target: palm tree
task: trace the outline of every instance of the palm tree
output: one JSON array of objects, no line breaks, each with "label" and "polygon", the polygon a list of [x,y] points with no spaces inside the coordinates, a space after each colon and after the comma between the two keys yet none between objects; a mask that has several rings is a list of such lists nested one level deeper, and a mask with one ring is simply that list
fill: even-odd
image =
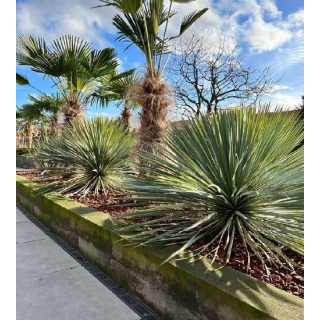
[{"label": "palm tree", "polygon": [[43,114],[39,108],[35,108],[34,104],[30,104],[25,104],[20,107],[17,108],[16,114],[16,118],[18,122],[18,124],[21,128],[25,135],[26,139],[26,145],[29,149],[33,147],[33,138],[35,129],[35,125],[37,125],[43,123],[47,121],[47,117]]},{"label": "palm tree", "polygon": [[[66,35],[59,38],[51,43],[50,49],[43,38],[36,38],[32,36],[25,36],[19,35],[17,42],[17,50],[16,59],[20,65],[26,65],[30,66],[32,71],[38,72],[51,79],[64,99],[65,105],[63,110],[66,123],[70,123],[73,119],[82,118],[87,104],[99,103],[102,106],[107,106],[109,99],[96,94],[100,90],[102,78],[115,73],[118,63],[115,49],[111,48],[105,48],[101,50],[93,50],[89,43],[71,35]],[[130,74],[135,70],[130,70],[121,74],[119,77]]]},{"label": "palm tree", "polygon": [[131,110],[139,106],[134,102],[128,99],[128,96],[138,83],[141,79],[141,76],[136,73],[131,74],[127,76],[118,78],[119,74],[115,73],[112,77],[113,80],[111,81],[108,79],[103,85],[101,93],[102,96],[107,96],[110,100],[114,101],[118,101],[118,106],[123,104],[123,108],[121,114],[122,122],[128,131],[130,127],[130,118],[132,114]]},{"label": "palm tree", "polygon": [[63,110],[65,102],[63,97],[57,93],[56,94],[46,95],[41,95],[40,97],[36,97],[29,95],[28,96],[29,100],[31,100],[33,104],[33,107],[39,111],[43,116],[47,116],[50,123],[50,136],[56,136],[58,133],[58,120],[59,114],[63,113]]},{"label": "palm tree", "polygon": [[[173,39],[174,41],[173,47],[185,31],[208,10],[207,8],[193,12],[183,18],[179,32],[175,37],[167,37],[168,23],[171,18],[177,13],[172,10],[173,3],[189,3],[194,0],[170,0],[169,8],[165,8],[164,4],[164,0],[99,0],[105,4],[100,6],[112,6],[118,9],[122,15],[116,14],[113,19],[113,24],[119,31],[119,36],[117,40],[131,43],[130,45],[135,44],[143,53],[146,59],[147,68],[145,76],[141,80],[136,88],[136,92],[128,98],[132,101],[141,105],[142,109],[140,116],[141,125],[140,134],[140,148],[146,151],[153,152],[155,147],[161,140],[166,123],[166,117],[169,107],[173,102],[168,84],[162,76],[172,51],[169,49],[169,45]],[[164,24],[164,31],[161,37],[159,34],[159,27]],[[162,60],[165,54],[168,54],[166,63],[162,64]]]}]

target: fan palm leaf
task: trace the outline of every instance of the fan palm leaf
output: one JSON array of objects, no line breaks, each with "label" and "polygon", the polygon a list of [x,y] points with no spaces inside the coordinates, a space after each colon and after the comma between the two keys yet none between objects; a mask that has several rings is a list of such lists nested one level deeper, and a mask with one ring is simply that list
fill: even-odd
[{"label": "fan palm leaf", "polygon": [[28,81],[27,77],[20,74],[16,73],[16,83],[20,85],[29,85],[29,81]]},{"label": "fan palm leaf", "polygon": [[[106,106],[108,102],[106,98],[99,95],[102,78],[114,74],[119,63],[118,62],[115,49],[111,48],[105,48],[101,50],[93,50],[89,43],[71,35],[65,35],[53,41],[49,49],[44,39],[30,36],[17,36],[17,60],[19,64],[31,66],[31,70],[43,74],[51,79],[59,90],[68,105],[66,106],[65,121],[69,122],[75,117],[81,116],[87,104],[92,103],[98,103],[99,105]],[[129,70],[128,73],[133,72]]]},{"label": "fan palm leaf", "polygon": [[[159,55],[161,60],[164,48],[167,47],[167,41],[171,39],[166,38],[167,25],[169,20],[176,12],[172,11],[172,5],[174,2],[179,3],[190,3],[190,0],[184,1],[170,1],[170,7],[166,8],[163,0],[159,0],[137,1],[134,5],[132,2],[132,10],[128,6],[128,2],[124,1],[110,0],[111,1],[101,0],[107,6],[115,6],[121,13],[121,15],[116,14],[113,19],[113,23],[120,33],[118,40],[129,42],[136,45],[145,54],[147,61],[150,74],[156,75],[155,64],[156,57]],[[181,24],[180,33],[173,38],[179,37],[197,20],[209,9],[206,8],[201,10],[191,13],[184,18]],[[158,36],[159,28],[163,23],[166,23],[165,31],[162,37]]]}]

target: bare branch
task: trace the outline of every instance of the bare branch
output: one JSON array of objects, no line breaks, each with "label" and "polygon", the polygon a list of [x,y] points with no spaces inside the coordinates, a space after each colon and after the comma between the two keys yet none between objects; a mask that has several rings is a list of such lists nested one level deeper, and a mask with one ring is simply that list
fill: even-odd
[{"label": "bare branch", "polygon": [[245,66],[239,48],[235,43],[222,38],[217,45],[210,45],[208,40],[210,35],[209,31],[200,31],[195,29],[191,29],[177,47],[167,70],[167,76],[174,84],[173,86],[176,93],[176,104],[178,108],[187,109],[197,114],[202,110],[206,110],[206,113],[217,112],[218,107],[233,103],[241,104],[245,103],[254,104],[265,94],[271,91],[281,79],[276,79],[272,76],[270,67],[264,67],[260,70],[254,69],[251,65]]}]

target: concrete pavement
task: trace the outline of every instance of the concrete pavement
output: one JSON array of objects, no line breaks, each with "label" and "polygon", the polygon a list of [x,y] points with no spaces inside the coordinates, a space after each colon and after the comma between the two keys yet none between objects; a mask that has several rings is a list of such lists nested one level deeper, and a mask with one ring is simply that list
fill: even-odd
[{"label": "concrete pavement", "polygon": [[16,297],[16,320],[137,320],[142,318],[130,308],[96,278],[67,253],[23,214],[17,207],[16,210]]}]

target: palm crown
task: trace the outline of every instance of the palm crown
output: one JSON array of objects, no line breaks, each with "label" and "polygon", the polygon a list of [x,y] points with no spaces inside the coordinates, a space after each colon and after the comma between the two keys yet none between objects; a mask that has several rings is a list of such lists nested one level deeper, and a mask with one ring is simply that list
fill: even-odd
[{"label": "palm crown", "polygon": [[[98,103],[103,106],[107,104],[109,100],[108,97],[97,94],[102,84],[102,79],[115,73],[118,63],[115,49],[111,48],[105,48],[101,50],[93,50],[89,43],[76,37],[70,35],[66,35],[59,38],[51,43],[50,49],[44,39],[31,36],[25,36],[19,35],[17,42],[17,53],[16,57],[19,64],[31,66],[31,70],[43,74],[51,79],[59,90],[69,108],[70,117],[76,116],[72,112],[76,113],[82,111],[88,103]],[[132,73],[133,69],[118,75],[118,77],[125,76]],[[110,81],[113,80],[109,77]]]},{"label": "palm crown", "polygon": [[[172,3],[189,3],[195,0],[170,0],[169,8],[164,7],[164,0],[133,0],[129,1],[121,0],[99,0],[105,4],[101,6],[114,6],[122,13],[114,15],[113,23],[118,30],[120,35],[117,39],[121,41],[125,41],[136,45],[143,52],[146,57],[149,75],[152,76],[158,76],[160,71],[163,53],[169,53],[168,46],[170,40],[177,39],[198,19],[208,10],[207,8],[197,11],[195,11],[184,17],[181,23],[179,33],[175,36],[168,38],[166,36],[169,19],[177,13],[172,10]],[[164,31],[161,38],[159,34],[159,27],[165,23]]]}]

